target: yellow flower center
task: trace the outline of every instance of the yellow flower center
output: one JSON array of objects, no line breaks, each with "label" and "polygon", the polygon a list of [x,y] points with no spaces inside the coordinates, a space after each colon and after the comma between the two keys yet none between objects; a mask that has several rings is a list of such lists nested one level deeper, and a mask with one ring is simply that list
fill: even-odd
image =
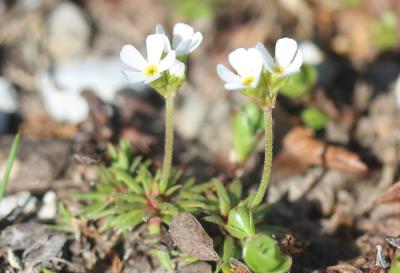
[{"label": "yellow flower center", "polygon": [[150,65],[145,69],[144,73],[146,76],[150,76],[151,77],[156,75],[158,71],[158,69],[156,65]]},{"label": "yellow flower center", "polygon": [[279,66],[275,66],[277,67],[273,67],[275,68],[273,69],[275,73],[280,74],[284,73],[285,70],[283,70],[285,69]]},{"label": "yellow flower center", "polygon": [[242,79],[242,84],[245,86],[250,87],[254,81],[255,80],[254,76],[247,76]]}]

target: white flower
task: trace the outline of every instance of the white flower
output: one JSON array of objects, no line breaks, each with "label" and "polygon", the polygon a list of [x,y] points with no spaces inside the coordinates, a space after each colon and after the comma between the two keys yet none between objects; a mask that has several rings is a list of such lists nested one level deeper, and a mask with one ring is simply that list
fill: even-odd
[{"label": "white flower", "polygon": [[181,23],[177,23],[174,27],[173,32],[172,47],[164,29],[160,24],[156,26],[156,34],[164,34],[165,43],[164,52],[168,54],[171,50],[175,50],[176,56],[180,56],[187,55],[195,50],[199,46],[203,39],[202,33],[198,32],[194,33],[193,28],[189,25]]},{"label": "white flower", "polygon": [[261,54],[263,58],[264,64],[266,69],[274,75],[280,77],[286,77],[294,74],[300,71],[300,68],[303,62],[303,58],[302,53],[298,48],[297,42],[295,40],[288,38],[281,38],[276,42],[275,49],[275,61],[272,57],[266,48],[261,43],[257,43],[256,48]]},{"label": "white flower", "polygon": [[169,73],[174,76],[180,78],[184,77],[185,75],[185,67],[186,67],[184,63],[178,60],[175,60],[175,62],[171,67],[169,70]]},{"label": "white flower", "polygon": [[217,72],[221,79],[225,81],[224,89],[231,90],[240,90],[250,88],[255,88],[257,85],[261,74],[262,68],[262,58],[259,52],[254,48],[247,49],[239,48],[229,54],[229,61],[232,66],[237,72],[239,74],[235,74],[223,65],[219,64],[217,67]]},{"label": "white flower", "polygon": [[160,74],[170,68],[175,62],[175,52],[173,51],[169,52],[163,59],[161,59],[164,47],[165,36],[161,34],[153,34],[146,37],[147,61],[133,45],[124,45],[120,53],[121,61],[130,67],[134,69],[134,71],[123,71],[124,75],[130,82],[135,83],[143,82],[148,84],[157,79],[162,75]]}]

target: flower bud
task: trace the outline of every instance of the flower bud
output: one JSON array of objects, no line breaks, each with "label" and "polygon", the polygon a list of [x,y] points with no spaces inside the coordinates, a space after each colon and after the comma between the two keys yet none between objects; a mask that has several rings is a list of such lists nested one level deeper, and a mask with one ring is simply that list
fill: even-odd
[{"label": "flower bud", "polygon": [[228,224],[224,226],[226,230],[234,237],[241,239],[251,236],[255,235],[255,227],[253,221],[253,216],[250,210],[243,206],[239,206],[234,208],[229,212],[228,217]]},{"label": "flower bud", "polygon": [[278,246],[278,242],[269,236],[264,234],[249,237],[244,244],[242,255],[246,264],[252,271],[260,273],[283,273],[288,272],[292,264],[292,260],[290,256],[282,255]]}]

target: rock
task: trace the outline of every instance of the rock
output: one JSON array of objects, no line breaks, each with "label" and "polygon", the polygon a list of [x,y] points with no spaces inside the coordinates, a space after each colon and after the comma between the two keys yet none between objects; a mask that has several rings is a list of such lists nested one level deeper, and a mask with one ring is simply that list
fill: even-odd
[{"label": "rock", "polygon": [[117,92],[126,87],[133,87],[137,90],[143,90],[144,85],[130,85],[120,72],[124,69],[118,57],[110,57],[108,58],[89,58],[81,60],[73,61],[56,66],[52,72],[44,71],[39,72],[36,76],[36,83],[46,109],[55,120],[62,122],[77,124],[85,120],[89,113],[89,107],[87,101],[80,95],[84,90],[90,90],[105,102],[111,103],[114,102]]},{"label": "rock", "polygon": [[[31,191],[42,192],[52,186],[53,181],[57,178],[66,167],[70,156],[70,143],[65,141],[53,140],[34,140],[22,139],[18,150],[16,163],[13,168],[12,174],[7,188],[7,192]],[[5,158],[6,160],[10,147],[12,141],[12,137],[0,137],[0,166],[6,164]]]},{"label": "rock", "polygon": [[9,226],[3,230],[0,234],[0,246],[3,247],[9,248],[13,250],[22,250],[27,248],[34,244],[35,242],[46,239],[47,235],[46,234],[46,230],[45,226],[37,223],[31,222],[19,224]]},{"label": "rock", "polygon": [[48,73],[44,73],[39,76],[39,81],[40,91],[46,111],[50,114],[51,117],[60,122],[72,123],[73,124],[78,124],[86,120],[88,116],[89,112],[89,108],[88,104],[84,98],[78,93],[72,92],[68,90],[58,90],[56,86],[52,82]]},{"label": "rock", "polygon": [[51,220],[55,218],[57,211],[57,197],[54,191],[49,191],[44,195],[43,200],[43,204],[41,208],[38,213],[38,218],[42,220]]},{"label": "rock", "polygon": [[33,212],[36,210],[36,206],[37,200],[36,198],[32,196],[30,192],[25,191],[17,194],[4,197],[0,203],[0,219],[9,216],[12,212],[18,208],[20,208],[24,214],[28,214]]},{"label": "rock", "polygon": [[395,83],[394,88],[394,92],[395,94],[397,107],[400,108],[400,75],[399,75],[396,80]]},{"label": "rock", "polygon": [[[8,126],[9,114],[17,111],[17,97],[16,92],[14,88],[9,81],[2,77],[0,77],[0,92],[1,96],[0,105],[0,134],[5,132]],[[1,6],[0,8],[0,15],[1,13]]]},{"label": "rock", "polygon": [[47,19],[47,24],[46,35],[44,39],[44,44],[49,55],[55,63],[60,63],[72,59],[84,56],[88,50],[91,36],[91,28],[87,16],[77,5],[70,2],[62,2],[56,6]]},{"label": "rock", "polygon": [[208,104],[197,92],[186,90],[190,92],[182,93],[183,99],[182,105],[177,112],[176,124],[176,128],[179,134],[183,137],[187,139],[192,139],[197,136],[199,131],[203,124],[205,116],[207,115],[208,109]]}]

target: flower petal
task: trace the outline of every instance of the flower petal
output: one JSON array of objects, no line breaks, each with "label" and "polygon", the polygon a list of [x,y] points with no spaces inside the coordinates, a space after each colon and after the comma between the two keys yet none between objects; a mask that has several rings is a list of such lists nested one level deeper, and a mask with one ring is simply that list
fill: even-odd
[{"label": "flower petal", "polygon": [[162,34],[166,35],[165,29],[164,28],[161,24],[157,24],[156,27],[156,34]]},{"label": "flower petal", "polygon": [[303,63],[303,55],[301,51],[299,49],[292,63],[286,68],[284,73],[282,73],[281,77],[286,77],[294,74],[300,71],[300,69]]},{"label": "flower petal", "polygon": [[177,56],[187,55],[189,52],[191,44],[191,39],[188,40],[184,41],[183,41],[178,45],[175,51]]},{"label": "flower petal", "polygon": [[286,68],[293,61],[297,51],[298,47],[297,43],[295,40],[288,38],[282,38],[277,41],[277,42],[275,46],[275,57],[277,65],[283,68]]},{"label": "flower petal", "polygon": [[176,23],[173,30],[173,38],[172,47],[173,49],[177,49],[178,45],[183,41],[185,41],[192,38],[194,32],[193,28],[189,25],[181,23]]},{"label": "flower petal", "polygon": [[234,91],[232,90],[237,90],[237,91],[241,90],[246,89],[246,87],[240,84],[232,83],[225,83],[224,88],[227,90]]},{"label": "flower petal", "polygon": [[148,63],[151,64],[158,64],[160,61],[162,53],[164,49],[165,39],[163,34],[152,34],[147,36],[146,41],[147,53]]},{"label": "flower petal", "polygon": [[170,68],[171,68],[172,65],[174,65],[176,58],[176,56],[175,51],[172,51],[167,54],[167,55],[159,64],[158,69],[158,73],[161,73],[166,70]]},{"label": "flower petal", "polygon": [[184,77],[185,75],[185,64],[182,62],[178,60],[175,60],[174,64],[169,69],[169,73],[177,77]]},{"label": "flower petal", "polygon": [[262,69],[263,64],[263,60],[261,54],[258,50],[254,48],[250,48],[247,52],[248,57],[247,60],[248,65],[251,67],[252,75],[257,78],[260,76]]},{"label": "flower petal", "polygon": [[134,46],[130,45],[124,45],[120,53],[120,58],[122,62],[131,67],[137,70],[143,70],[144,66],[146,65],[146,61],[145,60],[141,54]]},{"label": "flower petal", "polygon": [[238,48],[229,54],[228,58],[230,63],[235,70],[237,71],[240,76],[247,76],[251,74],[251,66],[249,65],[248,54],[247,50],[243,48]]},{"label": "flower petal", "polygon": [[130,71],[124,70],[126,71],[122,71],[122,72],[124,76],[128,81],[132,83],[136,83],[143,82],[146,78],[146,76],[141,72],[134,71]]},{"label": "flower petal", "polygon": [[189,52],[187,53],[190,53],[194,51],[194,50],[198,48],[201,43],[203,39],[203,35],[199,32],[196,32],[193,36],[191,40],[191,44],[190,45]]},{"label": "flower petal", "polygon": [[161,75],[162,74],[157,74],[155,75],[150,77],[146,77],[145,81],[144,79],[144,84],[148,84],[158,79]]},{"label": "flower petal", "polygon": [[269,52],[262,43],[257,43],[256,45],[256,49],[258,50],[262,57],[264,65],[268,71],[273,72],[273,69],[275,65],[274,61],[272,57]]},{"label": "flower petal", "polygon": [[217,67],[217,73],[221,79],[227,83],[233,83],[238,84],[241,82],[241,78],[237,75],[235,74],[223,65],[222,64],[218,64]]},{"label": "flower petal", "polygon": [[164,28],[161,24],[158,24],[156,27],[156,34],[163,34],[164,36],[164,51],[165,53],[169,53],[171,50],[171,45]]}]

